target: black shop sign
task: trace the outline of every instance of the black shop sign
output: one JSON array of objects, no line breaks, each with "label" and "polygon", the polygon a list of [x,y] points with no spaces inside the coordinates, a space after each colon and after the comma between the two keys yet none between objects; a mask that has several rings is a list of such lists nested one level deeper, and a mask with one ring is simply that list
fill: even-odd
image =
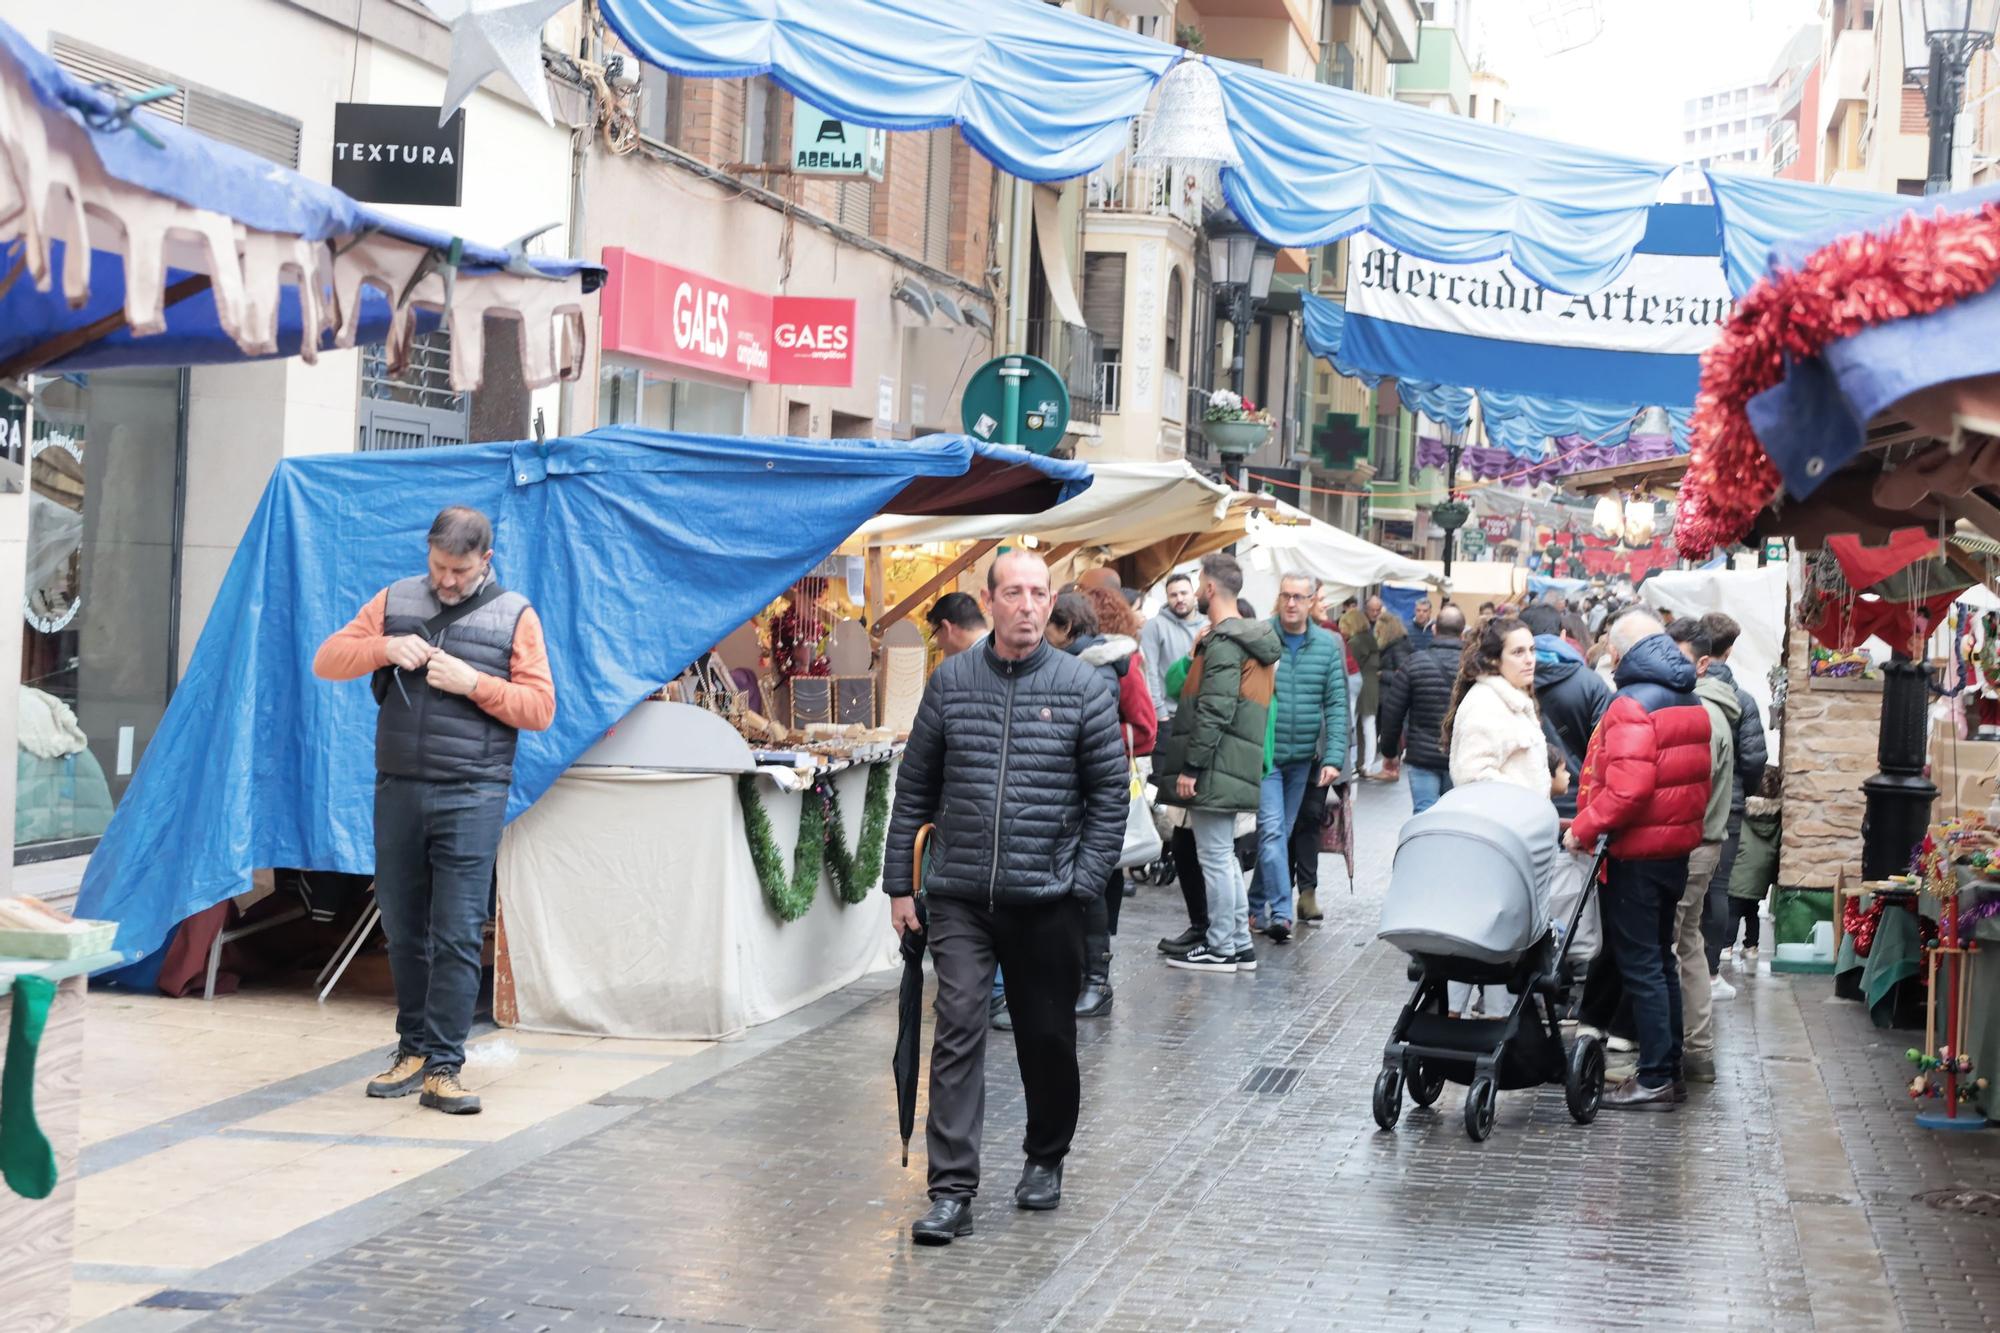
[{"label": "black shop sign", "polygon": [[456,206],[461,203],[465,113],[461,109],[439,128],[437,106],[336,103],[331,185],[364,202]]}]

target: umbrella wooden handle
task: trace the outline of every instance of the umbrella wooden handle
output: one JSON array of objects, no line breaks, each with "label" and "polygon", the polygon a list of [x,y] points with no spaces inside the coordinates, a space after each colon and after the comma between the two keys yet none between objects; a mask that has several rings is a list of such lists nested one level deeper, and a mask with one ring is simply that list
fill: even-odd
[{"label": "umbrella wooden handle", "polygon": [[912,864],[912,891],[915,896],[922,896],[922,873],[926,848],[935,828],[933,824],[926,823],[920,827],[914,838]]}]

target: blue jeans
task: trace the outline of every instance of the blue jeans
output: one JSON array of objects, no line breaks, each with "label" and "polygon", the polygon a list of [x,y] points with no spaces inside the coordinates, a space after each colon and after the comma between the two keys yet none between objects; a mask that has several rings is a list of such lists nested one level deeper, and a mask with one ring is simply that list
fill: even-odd
[{"label": "blue jeans", "polygon": [[1435,804],[1441,796],[1452,789],[1453,784],[1448,772],[1405,764],[1404,769],[1407,776],[1413,805],[1412,816],[1422,814]]},{"label": "blue jeans", "polygon": [[481,978],[482,929],[488,914],[497,852],[510,788],[504,783],[438,782],[382,776],[377,779],[375,809],[376,887],[396,995],[400,1053],[423,1056],[431,1070],[456,1071],[464,1064],[464,1043],[474,1018]]},{"label": "blue jeans", "polygon": [[1688,857],[1665,861],[1610,861],[1605,886],[1600,899],[1606,939],[1631,1009],[1639,1051],[1638,1074],[1641,1085],[1657,1089],[1680,1075],[1683,1052],[1683,1006],[1675,944],[1676,913],[1688,881]]},{"label": "blue jeans", "polygon": [[1258,815],[1259,850],[1257,867],[1248,891],[1249,913],[1252,919],[1290,923],[1294,918],[1289,849],[1290,835],[1313,771],[1310,760],[1275,766],[1263,777]]},{"label": "blue jeans", "polygon": [[1196,846],[1205,885],[1208,916],[1206,943],[1213,952],[1232,957],[1252,948],[1248,924],[1247,890],[1241,865],[1236,856],[1233,811],[1189,810],[1189,824]]},{"label": "blue jeans", "polygon": [[991,994],[991,999],[997,1001],[1005,1000],[1004,976],[1001,968],[996,965],[995,974]]}]

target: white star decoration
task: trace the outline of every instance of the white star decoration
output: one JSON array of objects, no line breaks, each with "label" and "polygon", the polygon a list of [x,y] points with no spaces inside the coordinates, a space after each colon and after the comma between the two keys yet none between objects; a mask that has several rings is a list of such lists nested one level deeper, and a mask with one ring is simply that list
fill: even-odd
[{"label": "white star decoration", "polygon": [[541,32],[546,23],[573,0],[421,0],[425,7],[451,28],[452,40],[446,86],[439,122],[441,127],[491,73],[503,73],[517,86],[546,123],[554,123],[541,58]]}]

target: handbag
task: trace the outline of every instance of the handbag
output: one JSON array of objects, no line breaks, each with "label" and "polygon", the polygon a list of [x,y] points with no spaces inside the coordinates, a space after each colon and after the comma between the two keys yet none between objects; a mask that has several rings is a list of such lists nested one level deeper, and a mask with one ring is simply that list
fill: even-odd
[{"label": "handbag", "polygon": [[1128,815],[1123,847],[1117,866],[1121,870],[1144,866],[1160,859],[1163,849],[1163,843],[1146,797],[1146,785],[1136,760],[1130,762]]}]

